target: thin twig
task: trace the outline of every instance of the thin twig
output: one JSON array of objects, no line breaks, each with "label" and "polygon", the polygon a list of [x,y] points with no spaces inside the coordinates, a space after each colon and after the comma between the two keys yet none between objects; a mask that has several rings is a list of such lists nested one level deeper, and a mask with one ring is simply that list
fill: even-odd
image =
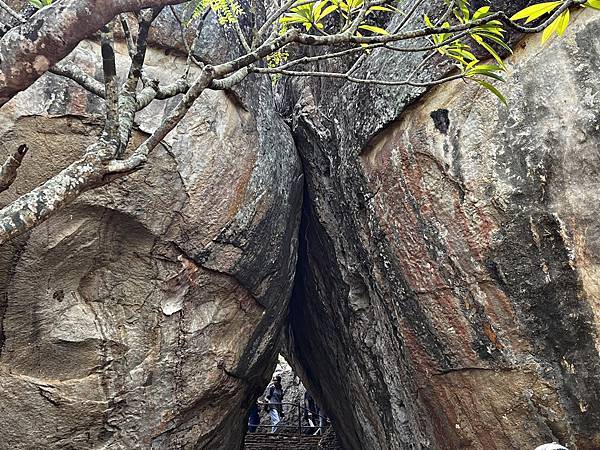
[{"label": "thin twig", "polygon": [[106,118],[104,130],[104,134],[106,134],[106,139],[110,141],[117,140],[119,108],[118,79],[117,78],[112,23],[108,24],[101,29],[101,47],[106,103]]},{"label": "thin twig", "polygon": [[28,146],[22,143],[14,153],[9,156],[0,168],[0,193],[6,190],[12,185],[15,180],[17,175],[17,171],[20,166],[23,159],[28,150]]},{"label": "thin twig", "polygon": [[21,23],[25,23],[26,21],[23,16],[22,16],[13,9],[7,4],[4,1],[0,0],[0,8],[4,9],[6,12],[14,18]]},{"label": "thin twig", "polygon": [[78,66],[69,61],[64,61],[49,69],[50,72],[56,75],[62,76],[72,80],[88,91],[102,98],[105,98],[105,89],[102,83],[86,73]]},{"label": "thin twig", "polygon": [[464,74],[458,74],[446,77],[438,80],[421,82],[408,79],[400,80],[385,80],[362,78],[354,77],[346,73],[334,72],[306,71],[299,71],[281,70],[274,68],[258,68],[254,67],[249,69],[251,72],[269,74],[276,74],[302,77],[319,77],[343,79],[355,83],[371,85],[400,86],[427,87],[441,84],[455,80],[464,79]]},{"label": "thin twig", "polygon": [[124,33],[128,49],[129,58],[133,58],[135,50],[135,43],[131,33],[131,28],[130,28],[127,16],[124,13],[119,15],[119,19]]}]

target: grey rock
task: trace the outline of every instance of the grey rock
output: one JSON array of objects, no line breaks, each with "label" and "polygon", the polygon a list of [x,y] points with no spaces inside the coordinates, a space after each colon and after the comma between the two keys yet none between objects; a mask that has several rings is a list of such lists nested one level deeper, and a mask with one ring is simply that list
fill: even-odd
[{"label": "grey rock", "polygon": [[[0,249],[0,448],[239,449],[250,402],[262,394],[275,365],[283,328],[286,359],[330,416],[345,449],[533,448],[541,442],[560,442],[572,450],[600,448],[599,288],[598,149],[600,142],[598,80],[600,19],[589,10],[576,16],[566,36],[540,48],[537,37],[522,39],[509,63],[510,79],[503,87],[511,106],[505,110],[489,93],[460,82],[427,91],[348,85],[329,80],[281,82],[277,101],[293,128],[293,136],[277,113],[270,80],[251,77],[231,93],[207,92],[141,172],[89,193],[33,231]],[[47,74],[0,110],[0,139],[3,155],[25,141],[32,149],[13,188],[0,196],[2,205],[74,160],[97,135],[103,109],[97,99],[66,81]],[[178,41],[158,34],[149,55],[150,74],[166,82],[182,70]],[[374,51],[358,72],[401,79],[422,61],[417,55],[386,56]],[[137,117],[136,143],[153,130],[178,99],[158,102]],[[72,57],[92,75],[99,75],[97,44],[85,42]],[[199,59],[217,63],[233,53],[229,47],[196,48]],[[436,61],[421,74],[426,80],[443,75],[451,68]],[[178,30],[165,10],[160,28],[173,39]],[[207,26],[203,32],[226,40],[228,31]],[[529,2],[501,2],[496,6],[517,9]],[[125,47],[119,45],[119,66],[125,68]],[[332,63],[333,69],[354,63],[350,60]]]},{"label": "grey rock", "polygon": [[[286,314],[295,268],[302,181],[300,166],[289,130],[275,113],[269,81],[252,80],[253,96],[207,92],[152,157],[152,162],[142,171],[87,194],[24,237],[0,248],[0,449],[76,448],[133,449],[237,448],[241,445],[247,409],[274,369],[278,351],[281,326]],[[3,155],[24,141],[31,149],[14,186],[0,197],[3,204],[36,185],[76,158],[97,137],[101,102],[69,82],[48,74],[0,110],[0,138]],[[150,75],[173,80],[185,61],[155,48],[148,56]],[[159,103],[137,119],[139,126],[134,141],[139,143],[173,105],[176,99]],[[75,56],[92,75],[98,71],[98,46],[84,42]],[[125,68],[125,49],[120,45],[120,68]]]},{"label": "grey rock", "polygon": [[[305,171],[306,185],[297,280],[290,312],[287,357],[310,390],[325,404],[345,449],[380,449],[533,448],[541,442],[557,441],[572,449],[591,449],[600,447],[599,375],[598,300],[599,229],[596,211],[599,198],[598,168],[599,126],[598,76],[600,20],[591,10],[577,15],[568,34],[540,48],[538,35],[521,41],[509,63],[509,82],[501,86],[511,104],[506,110],[490,94],[462,81],[432,89],[424,95],[407,89],[387,90],[324,82],[287,84],[283,101],[295,100],[293,129]],[[411,70],[418,60],[376,56],[364,70],[387,74]]]}]

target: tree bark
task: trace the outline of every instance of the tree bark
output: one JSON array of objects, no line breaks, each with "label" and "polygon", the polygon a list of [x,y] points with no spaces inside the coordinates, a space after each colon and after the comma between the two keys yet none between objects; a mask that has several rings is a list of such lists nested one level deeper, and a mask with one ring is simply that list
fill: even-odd
[{"label": "tree bark", "polygon": [[184,0],[123,0],[117,1],[95,0],[64,0],[40,10],[26,23],[9,31],[0,41],[0,107],[19,92],[27,88],[54,65],[66,56],[84,39],[99,29],[120,13],[128,11],[135,11],[145,8],[182,3]]},{"label": "tree bark", "polygon": [[21,144],[18,148],[13,154],[9,156],[2,166],[0,168],[0,192],[4,191],[10,187],[16,178],[18,169],[21,165],[23,158],[28,151],[28,147],[24,144]]}]

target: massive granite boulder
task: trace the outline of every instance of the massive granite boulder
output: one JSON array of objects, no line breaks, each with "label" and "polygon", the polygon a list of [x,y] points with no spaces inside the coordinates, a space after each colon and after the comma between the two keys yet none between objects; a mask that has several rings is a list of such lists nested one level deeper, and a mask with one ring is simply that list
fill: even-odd
[{"label": "massive granite boulder", "polygon": [[[251,80],[235,93],[206,91],[188,115],[153,154],[149,165],[139,172],[87,194],[31,232],[0,248],[0,449],[34,449],[94,448],[115,449],[153,448],[160,449],[231,449],[241,446],[249,402],[262,391],[276,363],[281,325],[286,313],[295,268],[302,181],[300,166],[289,130],[275,113],[269,80]],[[30,189],[78,157],[99,133],[101,102],[70,82],[48,74],[0,110],[0,139],[3,155],[25,142],[31,149],[12,188],[0,197],[3,204]],[[150,49],[148,59],[149,75],[171,82],[183,69],[186,61],[171,51]],[[178,99],[161,102],[139,115],[136,143],[151,131]],[[75,58],[90,74],[99,73],[99,47],[88,41],[77,50]],[[126,49],[119,44],[118,67],[126,69]]]},{"label": "massive granite boulder", "polygon": [[[330,80],[282,82],[281,111],[289,117],[304,169],[304,181],[291,134],[275,111],[270,80],[251,78],[233,92],[206,92],[187,117],[154,153],[146,169],[89,193],[34,230],[0,248],[0,448],[231,449],[240,447],[248,408],[267,383],[276,361],[283,319],[287,316],[285,356],[326,411],[346,449],[522,449],[557,440],[572,449],[600,449],[599,262],[598,180],[600,129],[598,15],[588,11],[576,16],[566,36],[540,47],[538,37],[522,39],[509,63],[509,81],[503,88],[511,107],[503,107],[487,92],[462,82],[429,90],[350,85]],[[24,141],[31,148],[14,186],[0,196],[2,205],[44,180],[76,158],[98,136],[102,110],[96,97],[49,73],[0,109],[0,141],[5,155]],[[148,58],[150,75],[168,82],[184,69],[173,20],[163,15]],[[420,63],[422,56],[404,53],[391,57],[374,50],[358,72],[400,79]],[[198,58],[212,63],[232,54],[218,25],[206,22],[203,32],[214,45],[195,49]],[[135,141],[140,143],[177,100],[158,102],[139,115]],[[99,74],[97,44],[86,41],[72,57],[91,74]],[[435,60],[422,77],[435,78],[449,68]],[[517,9],[529,2],[502,0],[495,6]],[[126,67],[125,47],[118,45],[120,68]]]},{"label": "massive granite boulder", "polygon": [[[508,62],[508,82],[501,87],[509,102],[508,109],[482,88],[461,82],[441,86],[423,94],[413,90],[342,85],[332,82],[295,84],[285,95],[296,96],[293,131],[304,165],[306,183],[298,270],[289,319],[287,357],[308,387],[325,406],[344,445],[348,449],[523,449],[558,440],[572,449],[600,449],[600,339],[598,334],[600,321],[600,223],[596,211],[600,196],[600,96],[599,54],[600,16],[588,9],[576,17],[565,36],[540,46],[539,35],[523,39]],[[398,78],[420,61],[406,54],[391,59],[375,54],[363,72]]]}]

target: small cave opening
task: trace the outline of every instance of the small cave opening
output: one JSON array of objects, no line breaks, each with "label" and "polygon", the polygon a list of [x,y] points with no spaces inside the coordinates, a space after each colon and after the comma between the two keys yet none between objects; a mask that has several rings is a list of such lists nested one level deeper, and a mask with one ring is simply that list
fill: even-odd
[{"label": "small cave opening", "polygon": [[264,388],[261,395],[253,402],[248,415],[245,442],[245,449],[316,449],[325,449],[338,450],[342,448],[337,442],[333,428],[325,410],[314,398],[284,356],[280,354],[270,382]]}]

